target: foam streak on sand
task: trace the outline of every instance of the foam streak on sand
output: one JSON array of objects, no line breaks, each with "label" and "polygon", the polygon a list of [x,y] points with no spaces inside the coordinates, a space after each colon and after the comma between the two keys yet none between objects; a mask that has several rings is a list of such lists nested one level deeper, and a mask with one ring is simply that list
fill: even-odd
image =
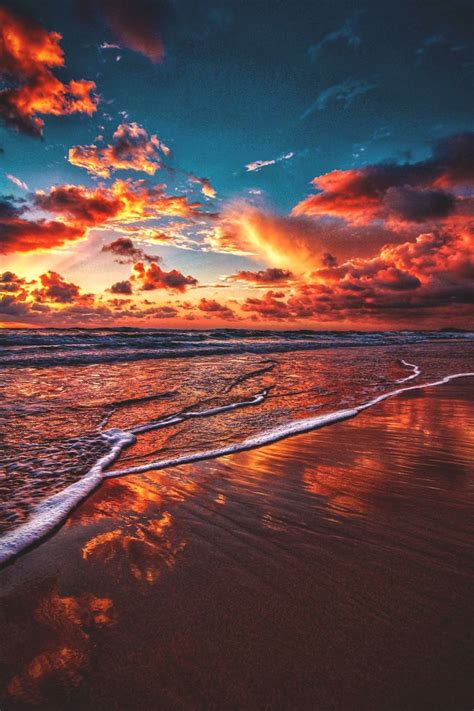
[{"label": "foam streak on sand", "polygon": [[412,374],[408,376],[397,381],[396,382],[400,384],[401,383],[414,379],[420,375],[421,371],[419,367],[415,364],[408,363],[408,362],[402,359],[401,358],[400,363],[403,365],[407,367],[412,368],[413,372]]},{"label": "foam streak on sand", "polygon": [[[324,427],[331,424],[352,418],[369,408],[387,399],[408,391],[438,386],[455,379],[466,377],[474,377],[474,372],[463,372],[445,376],[438,380],[427,383],[401,387],[378,396],[356,407],[340,410],[320,416],[298,420],[273,428],[233,445],[197,452],[183,456],[118,470],[106,471],[118,458],[123,450],[135,441],[137,434],[161,427],[175,424],[191,417],[209,417],[235,408],[256,405],[265,399],[267,391],[260,392],[250,400],[199,412],[187,412],[159,421],[155,421],[130,430],[111,429],[101,434],[111,443],[111,451],[99,460],[82,480],[71,485],[38,506],[33,513],[32,519],[6,534],[0,541],[0,564],[6,563],[50,533],[60,525],[77,505],[99,486],[103,479],[140,473],[232,454],[266,445],[288,437]],[[404,365],[414,368],[414,373],[404,380],[408,380],[417,376],[420,372],[417,366],[402,361]]]}]

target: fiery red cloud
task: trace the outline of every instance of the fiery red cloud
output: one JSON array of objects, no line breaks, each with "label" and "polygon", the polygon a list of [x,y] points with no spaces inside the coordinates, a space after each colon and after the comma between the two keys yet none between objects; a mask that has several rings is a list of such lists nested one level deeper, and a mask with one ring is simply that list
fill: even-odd
[{"label": "fiery red cloud", "polygon": [[82,298],[80,287],[72,282],[68,282],[59,274],[53,271],[49,271],[39,277],[40,287],[34,290],[33,294],[38,302],[44,301],[63,304],[74,303]]},{"label": "fiery red cloud", "polygon": [[454,190],[474,185],[474,133],[464,133],[438,142],[429,159],[416,163],[398,164],[388,163],[343,171],[336,170],[313,179],[313,185],[319,190],[318,194],[310,196],[294,207],[293,214],[320,218],[324,216],[339,217],[356,224],[367,224],[377,219],[390,219],[403,222],[429,222],[446,218],[458,209],[462,210],[466,198]]},{"label": "fiery red cloud", "polygon": [[190,201],[184,196],[166,196],[163,185],[148,186],[144,181],[117,180],[110,186],[101,185],[92,188],[76,185],[62,185],[51,188],[49,192],[36,192],[34,204],[46,211],[61,215],[72,221],[88,226],[101,226],[111,221],[116,221],[125,223],[165,216],[189,217],[199,213],[200,203]]},{"label": "fiery red cloud", "polygon": [[148,291],[158,289],[162,289],[180,292],[184,292],[189,286],[193,286],[197,284],[197,280],[191,275],[186,276],[174,268],[168,272],[162,270],[158,264],[153,261],[148,267],[140,261],[133,266],[131,279],[141,291]]},{"label": "fiery red cloud", "polygon": [[0,116],[7,124],[20,131],[36,136],[42,135],[44,122],[38,115],[65,115],[75,113],[85,113],[90,115],[96,111],[97,99],[91,94],[95,87],[95,82],[84,80],[74,80],[64,83],[53,74],[52,70],[64,67],[64,56],[59,44],[62,36],[55,32],[49,32],[31,20],[19,16],[4,7],[0,7],[0,79],[8,82],[8,86],[0,90]]},{"label": "fiery red cloud", "polygon": [[229,206],[224,210],[215,229],[207,236],[206,241],[213,250],[256,257],[280,269],[288,269],[298,275],[308,272],[325,264],[327,259],[332,257],[341,260],[357,256],[369,256],[388,242],[403,242],[410,238],[414,239],[419,232],[410,225],[394,231],[384,224],[374,224],[362,225],[355,229],[353,225],[341,220],[322,219],[318,220],[303,216],[283,216],[243,203],[238,203]]},{"label": "fiery red cloud", "polygon": [[18,252],[27,252],[41,250],[47,250],[64,245],[65,243],[84,238],[85,228],[79,225],[69,225],[60,221],[48,220],[30,220],[23,217],[23,208],[16,206],[13,202],[5,200],[0,203],[0,253],[4,254]]},{"label": "fiery red cloud", "polygon": [[167,156],[170,152],[167,146],[159,140],[156,135],[149,136],[146,130],[137,123],[123,123],[118,126],[113,135],[113,142],[109,145],[100,147],[94,144],[82,146],[76,145],[69,149],[68,159],[71,164],[84,168],[92,175],[108,178],[112,172],[119,170],[128,170],[141,171],[153,176],[161,166],[162,155]]},{"label": "fiery red cloud", "polygon": [[198,309],[208,315],[213,315],[225,320],[235,320],[236,316],[235,312],[229,307],[226,305],[224,305],[214,299],[201,298],[201,299],[198,305]]},{"label": "fiery red cloud", "polygon": [[268,318],[296,320],[310,318],[321,322],[374,323],[386,322],[404,324],[425,319],[436,324],[436,317],[450,310],[458,323],[473,313],[474,293],[474,242],[472,233],[464,232],[457,234],[439,232],[420,235],[414,242],[385,247],[372,258],[351,260],[342,265],[315,270],[308,281],[289,294],[269,292],[261,299],[247,299],[242,310],[252,313],[258,318]]},{"label": "fiery red cloud", "polygon": [[[428,160],[400,165],[389,163],[344,171],[335,171],[314,179],[313,183],[320,191],[299,203],[289,216],[282,216],[243,203],[224,210],[217,226],[207,238],[212,249],[250,255],[269,262],[273,267],[259,272],[243,271],[226,278],[235,281],[246,281],[255,285],[275,282],[282,288],[277,292],[270,290],[262,298],[246,298],[241,310],[261,321],[309,319],[314,322],[375,323],[388,322],[409,324],[412,319],[440,325],[449,311],[458,317],[456,323],[465,323],[468,314],[474,316],[474,233],[472,220],[474,172],[474,134],[463,134],[439,141]],[[287,269],[298,278],[289,285],[279,278]]]}]

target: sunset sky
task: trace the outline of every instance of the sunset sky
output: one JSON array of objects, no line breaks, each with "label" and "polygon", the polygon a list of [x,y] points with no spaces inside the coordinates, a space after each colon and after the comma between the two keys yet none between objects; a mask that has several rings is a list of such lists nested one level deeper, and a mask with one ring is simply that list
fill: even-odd
[{"label": "sunset sky", "polygon": [[474,239],[473,235],[474,137],[472,122],[474,103],[473,5],[469,0],[378,2],[247,0],[41,0],[0,4],[0,324],[7,326],[100,326],[366,329],[472,327],[474,312]]}]

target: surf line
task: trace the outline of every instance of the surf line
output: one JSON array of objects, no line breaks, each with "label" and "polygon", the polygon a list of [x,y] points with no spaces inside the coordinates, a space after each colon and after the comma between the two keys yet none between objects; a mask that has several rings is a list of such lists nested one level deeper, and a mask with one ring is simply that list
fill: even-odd
[{"label": "surf line", "polygon": [[[123,449],[135,441],[135,434],[131,431],[115,429],[104,432],[103,436],[109,439],[112,447],[110,452],[99,460],[89,471],[85,477],[37,506],[32,512],[33,518],[5,535],[0,541],[0,565],[10,562],[21,553],[38,542],[60,526],[72,510],[97,488],[104,479],[118,477],[176,466],[233,454],[267,445],[298,434],[302,434],[338,422],[354,418],[362,412],[385,400],[406,392],[438,386],[463,377],[474,377],[474,371],[448,375],[438,380],[427,383],[401,387],[378,396],[354,408],[343,409],[313,418],[307,418],[276,427],[236,444],[183,456],[119,470],[104,471],[117,460]],[[159,425],[156,421],[153,426]]]},{"label": "surf line", "polygon": [[166,460],[157,461],[121,470],[114,470],[104,473],[104,478],[112,478],[186,464],[245,451],[263,446],[279,441],[288,437],[318,429],[337,422],[353,418],[362,412],[385,400],[396,396],[404,392],[438,386],[460,377],[474,377],[474,372],[465,372],[446,376],[439,380],[428,383],[399,388],[381,395],[353,408],[343,409],[313,418],[306,418],[273,428],[253,437],[248,438],[242,442],[211,450],[207,450]]},{"label": "surf line", "polygon": [[61,525],[70,513],[101,484],[106,476],[104,471],[117,460],[123,450],[135,442],[137,434],[176,424],[192,418],[207,417],[245,407],[258,405],[265,400],[271,388],[266,388],[249,399],[201,411],[186,411],[127,430],[112,428],[101,432],[101,436],[111,445],[110,451],[96,462],[83,478],[37,505],[31,512],[31,519],[20,525],[0,538],[0,567],[15,558],[22,552],[37,543]]},{"label": "surf line", "polygon": [[395,382],[398,384],[400,384],[416,378],[417,377],[421,374],[421,371],[419,367],[415,364],[408,363],[408,362],[402,359],[401,358],[400,363],[405,366],[412,368],[413,372],[412,374],[404,378],[400,379]]}]

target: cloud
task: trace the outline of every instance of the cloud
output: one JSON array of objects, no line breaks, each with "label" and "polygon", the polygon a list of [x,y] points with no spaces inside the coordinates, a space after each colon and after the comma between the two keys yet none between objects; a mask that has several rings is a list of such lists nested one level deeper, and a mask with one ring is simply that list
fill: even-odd
[{"label": "cloud", "polygon": [[291,310],[285,302],[280,299],[285,295],[281,292],[275,292],[271,290],[265,294],[263,298],[247,298],[242,305],[242,311],[253,314],[257,317],[260,317],[264,320],[287,320],[293,317]]},{"label": "cloud", "polygon": [[0,274],[0,293],[13,293],[24,292],[24,286],[26,283],[26,279],[18,277],[16,274],[10,271],[6,271]]},{"label": "cloud", "polygon": [[257,271],[247,271],[243,270],[226,277],[226,281],[239,281],[248,282],[257,285],[266,285],[276,283],[287,282],[293,278],[293,274],[289,269],[273,268],[266,268],[268,269]]},{"label": "cloud", "polygon": [[455,135],[438,141],[429,159],[413,163],[382,163],[355,169],[337,170],[314,178],[312,182],[319,192],[301,201],[292,211],[295,216],[321,217],[326,216],[339,217],[354,223],[366,224],[377,219],[385,219],[391,216],[399,220],[410,222],[437,220],[449,215],[465,201],[466,195],[459,193],[458,198],[446,190],[474,185],[474,132]]},{"label": "cloud", "polygon": [[361,38],[357,33],[355,28],[358,17],[365,11],[359,10],[344,21],[342,27],[323,36],[322,39],[308,48],[308,54],[310,57],[311,61],[316,61],[319,57],[322,51],[326,46],[337,42],[341,40],[345,41],[347,45],[353,49],[358,49],[361,44]]},{"label": "cloud", "polygon": [[118,126],[113,135],[113,142],[109,145],[99,147],[94,144],[81,146],[77,145],[69,149],[68,159],[71,164],[84,168],[92,175],[108,178],[112,172],[119,170],[131,170],[144,172],[153,176],[161,166],[162,157],[169,155],[169,148],[154,135],[149,136],[146,130],[137,123],[123,123]]},{"label": "cloud", "polygon": [[125,298],[112,298],[104,299],[105,295],[97,295],[86,293],[76,284],[65,279],[61,274],[51,270],[42,274],[36,279],[30,281],[9,271],[0,274],[0,321],[42,324],[60,326],[88,326],[119,322],[131,323],[140,320],[159,320],[173,318],[179,315],[179,304],[158,304],[145,300],[138,302],[131,298],[133,290],[130,280],[125,280],[112,285],[106,292]]},{"label": "cloud", "polygon": [[345,110],[349,107],[356,98],[378,88],[378,83],[372,79],[366,78],[356,79],[358,78],[348,78],[342,82],[331,86],[322,91],[311,105],[305,110],[301,116],[301,120],[304,120],[316,111],[322,111],[328,108],[331,103],[343,103]]},{"label": "cloud", "polygon": [[81,292],[80,287],[71,282],[67,282],[61,275],[53,271],[48,271],[39,277],[40,284],[41,286],[33,291],[34,298],[40,302],[48,302],[64,304],[72,303],[79,301],[83,298]]},{"label": "cloud", "polygon": [[96,83],[85,80],[72,80],[65,84],[55,76],[52,70],[64,67],[64,57],[60,45],[61,35],[55,32],[49,32],[33,21],[15,14],[4,7],[0,7],[0,77],[6,85],[0,92],[0,117],[6,124],[19,131],[35,136],[42,136],[44,122],[39,115],[66,115],[76,113],[85,113],[89,115],[95,112],[98,98],[92,95]]},{"label": "cloud", "polygon": [[220,303],[213,299],[200,298],[201,299],[198,305],[198,309],[208,315],[216,316],[225,320],[235,320],[236,316],[235,312],[227,306]]},{"label": "cloud", "polygon": [[84,226],[68,225],[61,221],[38,219],[25,219],[22,214],[24,209],[5,199],[0,201],[0,255],[15,252],[27,252],[52,249],[77,240],[84,238],[85,234]]},{"label": "cloud", "polygon": [[[180,241],[178,224],[168,224],[165,233],[160,226],[144,226],[144,222],[172,217],[193,219],[201,214],[201,203],[190,202],[186,196],[165,194],[165,185],[148,186],[143,180],[116,180],[111,186],[105,186],[100,184],[91,188],[81,185],[55,185],[47,191],[38,191],[26,199],[15,199],[11,196],[0,198],[0,253],[33,251],[51,249],[85,238],[90,229],[110,227],[125,233],[132,232],[137,237],[158,242]],[[38,218],[38,209],[57,217],[53,219]],[[139,258],[145,259],[144,253],[140,253]]]},{"label": "cloud", "polygon": [[421,65],[429,51],[434,47],[438,47],[447,45],[448,43],[443,35],[439,33],[437,33],[428,37],[423,40],[421,45],[416,51],[416,60],[415,64],[419,66]]},{"label": "cloud", "polygon": [[216,191],[208,178],[200,178],[191,174],[190,173],[189,177],[190,183],[200,184],[202,193],[207,197],[212,199],[216,197]]},{"label": "cloud", "polygon": [[136,247],[130,238],[120,237],[109,243],[103,246],[101,251],[111,253],[116,257],[116,261],[121,264],[126,264],[133,263],[139,260],[149,262],[159,262],[160,258],[156,256],[147,254],[140,248]]},{"label": "cloud", "polygon": [[459,233],[443,232],[420,234],[414,242],[385,246],[378,254],[368,258],[355,258],[340,266],[321,268],[312,273],[311,279],[298,286],[285,301],[271,290],[262,298],[246,300],[242,306],[243,311],[253,313],[256,319],[296,320],[309,319],[319,322],[332,322],[361,323],[373,325],[382,323],[401,324],[407,327],[415,323],[427,323],[434,327],[445,324],[448,313],[453,323],[465,323],[474,316],[474,241],[472,232],[464,231]]},{"label": "cloud", "polygon": [[90,19],[101,19],[110,32],[115,42],[121,46],[141,54],[154,63],[161,62],[164,58],[165,50],[161,35],[162,28],[168,11],[167,4],[161,0],[136,0],[132,3],[128,0],[81,0],[80,7],[83,14]]},{"label": "cloud", "polygon": [[35,195],[35,205],[46,211],[65,216],[70,220],[89,226],[100,226],[115,221],[123,223],[154,219],[163,216],[190,217],[198,213],[201,206],[198,202],[189,202],[185,196],[166,196],[163,185],[148,186],[143,180],[116,180],[110,187],[102,185],[91,188],[74,185],[62,185],[52,187],[49,192],[38,191]]},{"label": "cloud", "polygon": [[18,187],[24,190],[29,190],[28,186],[25,182],[13,175],[6,173],[6,176],[8,180],[9,180]]},{"label": "cloud", "polygon": [[13,317],[23,317],[29,313],[29,306],[24,303],[20,301],[13,295],[8,294],[0,296],[0,315],[4,316]]},{"label": "cloud", "polygon": [[362,256],[371,254],[387,242],[402,242],[410,237],[415,238],[417,233],[412,227],[401,228],[395,233],[383,224],[372,224],[360,225],[357,230],[350,224],[341,219],[316,219],[302,215],[281,216],[245,203],[241,202],[229,205],[220,217],[217,225],[205,238],[206,243],[212,250],[250,256],[263,260],[274,267],[291,270],[297,276],[324,265],[324,254],[329,253],[340,261],[358,255]]},{"label": "cloud", "polygon": [[185,276],[175,268],[168,272],[161,269],[157,263],[153,262],[147,266],[140,261],[133,266],[131,280],[141,291],[146,291],[158,289],[162,289],[180,292],[185,292],[188,287],[193,286],[197,284],[197,280],[190,275]]},{"label": "cloud", "polygon": [[125,280],[114,283],[110,288],[110,292],[114,294],[131,295],[133,291],[131,282],[128,280]]},{"label": "cloud", "polygon": [[401,187],[390,187],[386,192],[384,199],[384,203],[389,212],[406,221],[422,222],[442,218],[449,215],[454,211],[455,203],[455,197],[451,194],[443,190],[437,189],[419,189],[406,185]]},{"label": "cloud", "polygon": [[275,159],[265,160],[260,160],[249,163],[245,165],[246,171],[249,172],[256,172],[261,170],[262,168],[274,165],[279,162],[289,160],[294,157],[294,152],[289,152],[282,155]]}]

